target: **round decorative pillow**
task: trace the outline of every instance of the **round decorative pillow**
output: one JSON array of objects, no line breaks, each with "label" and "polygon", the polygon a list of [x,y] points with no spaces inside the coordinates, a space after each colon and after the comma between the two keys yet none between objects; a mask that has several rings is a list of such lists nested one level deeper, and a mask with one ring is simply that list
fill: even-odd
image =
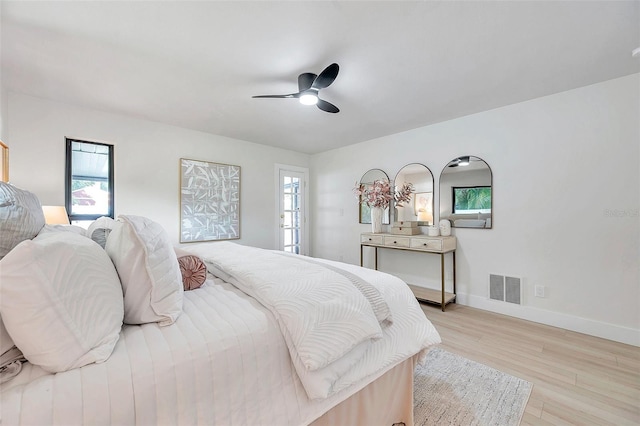
[{"label": "round decorative pillow", "polygon": [[205,264],[202,259],[195,255],[176,248],[175,249],[182,277],[183,287],[185,291],[197,289],[206,281],[207,269]]}]

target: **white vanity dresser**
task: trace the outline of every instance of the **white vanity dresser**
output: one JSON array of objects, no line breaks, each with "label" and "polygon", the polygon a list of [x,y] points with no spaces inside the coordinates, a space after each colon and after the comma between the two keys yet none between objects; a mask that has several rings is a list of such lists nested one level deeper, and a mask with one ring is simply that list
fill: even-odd
[{"label": "white vanity dresser", "polygon": [[[372,224],[371,232],[362,233],[360,244],[360,265],[363,266],[363,258],[366,246],[374,250],[374,268],[378,270],[378,249],[386,249],[410,251],[440,256],[441,288],[436,290],[408,284],[418,300],[438,304],[444,312],[447,304],[456,301],[456,258],[457,238],[450,235],[452,228],[472,228],[488,230],[493,228],[493,174],[490,167],[482,158],[471,155],[463,155],[453,159],[442,168],[439,181],[439,189],[436,194],[433,175],[427,166],[421,163],[409,163],[399,170],[392,181],[382,169],[371,169],[364,174],[358,183],[359,197],[359,224]],[[382,223],[370,214],[372,206],[386,209]],[[445,286],[446,267],[452,267],[452,292],[447,292]],[[386,200],[377,199],[382,190],[373,191],[376,181],[381,188],[380,181],[387,184]],[[388,233],[376,232],[383,229],[383,225],[387,225]],[[445,255],[450,254],[452,262],[445,262]],[[368,194],[376,203],[364,196],[368,189]],[[437,205],[434,194],[438,195]],[[425,230],[429,235],[421,233]]]},{"label": "white vanity dresser", "polygon": [[[378,270],[378,248],[411,251],[440,255],[441,281],[441,291],[434,290],[413,285],[409,285],[417,299],[426,302],[440,304],[443,312],[448,303],[455,302],[456,294],[456,279],[455,254],[457,243],[456,236],[428,236],[423,234],[413,235],[402,235],[386,233],[362,233],[360,247],[360,266],[363,266],[364,247],[371,247],[375,250],[374,261],[374,269]],[[445,255],[451,252],[452,260],[453,293],[445,292]]]}]

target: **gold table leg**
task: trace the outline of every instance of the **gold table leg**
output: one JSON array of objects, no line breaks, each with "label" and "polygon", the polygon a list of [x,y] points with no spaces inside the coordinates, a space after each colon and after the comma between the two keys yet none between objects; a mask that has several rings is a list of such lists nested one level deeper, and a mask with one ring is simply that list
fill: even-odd
[{"label": "gold table leg", "polygon": [[441,288],[441,308],[444,313],[445,310],[445,271],[444,258],[444,254],[441,254]]},{"label": "gold table leg", "polygon": [[456,287],[456,262],[455,251],[452,251],[452,257],[453,265],[452,263],[453,273],[453,292],[456,297],[454,300],[454,303],[456,303],[457,296]]},{"label": "gold table leg", "polygon": [[374,266],[374,268],[377,272],[378,268],[378,247],[374,247],[375,253]]}]

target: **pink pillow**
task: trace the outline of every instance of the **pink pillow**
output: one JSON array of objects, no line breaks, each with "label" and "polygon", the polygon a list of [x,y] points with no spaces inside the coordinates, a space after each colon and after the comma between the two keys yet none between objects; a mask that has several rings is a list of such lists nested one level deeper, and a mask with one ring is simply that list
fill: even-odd
[{"label": "pink pillow", "polygon": [[182,277],[183,287],[185,291],[197,289],[206,281],[207,271],[205,263],[197,256],[177,248],[175,250]]}]

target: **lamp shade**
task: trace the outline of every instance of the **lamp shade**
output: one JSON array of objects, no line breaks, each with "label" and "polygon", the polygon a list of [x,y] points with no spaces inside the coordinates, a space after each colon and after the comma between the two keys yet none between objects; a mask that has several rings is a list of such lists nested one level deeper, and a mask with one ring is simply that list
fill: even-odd
[{"label": "lamp shade", "polygon": [[41,206],[45,217],[45,224],[63,224],[68,225],[70,224],[66,209],[64,206]]}]

